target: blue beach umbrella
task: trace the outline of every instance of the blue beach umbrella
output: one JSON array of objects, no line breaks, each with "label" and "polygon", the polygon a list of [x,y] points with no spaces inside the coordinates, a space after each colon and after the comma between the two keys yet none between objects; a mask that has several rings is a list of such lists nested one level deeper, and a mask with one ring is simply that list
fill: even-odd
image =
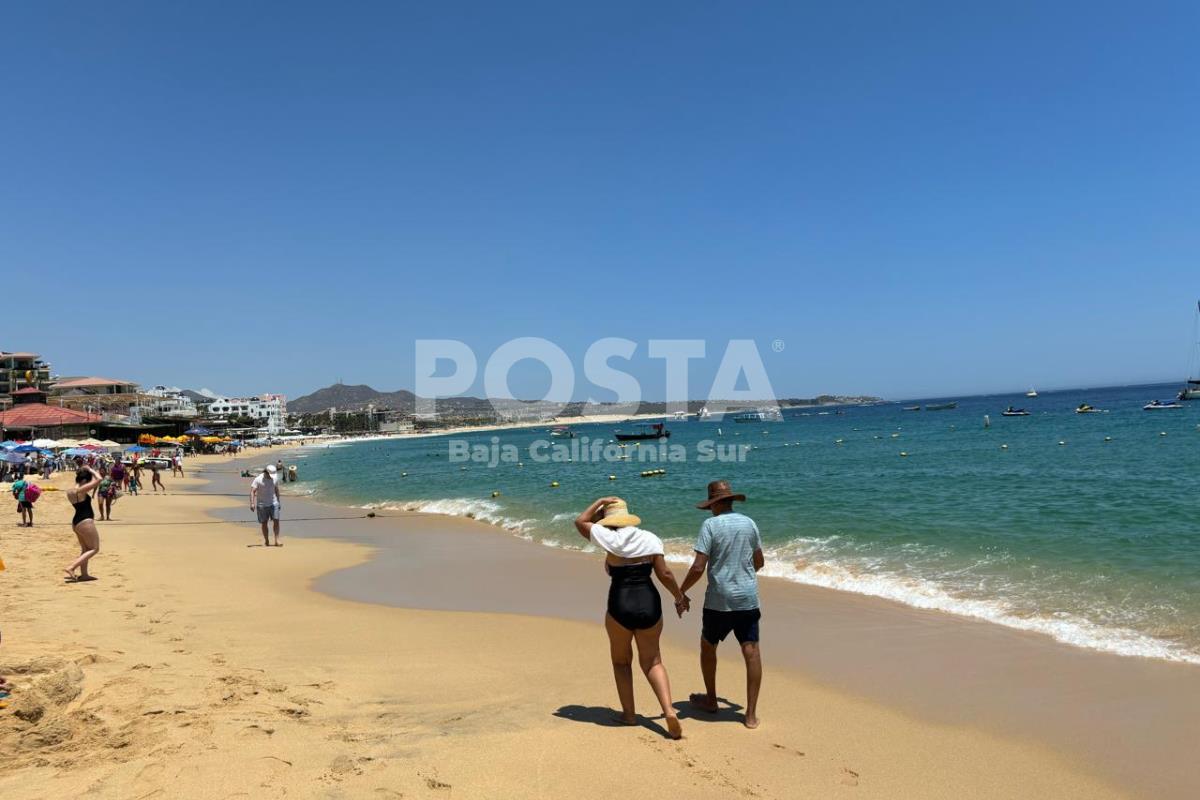
[{"label": "blue beach umbrella", "polygon": [[63,452],[64,455],[71,456],[86,456],[93,455],[93,451],[83,448],[69,448]]},{"label": "blue beach umbrella", "polygon": [[139,444],[134,444],[124,448],[126,452],[144,452],[149,449]]},{"label": "blue beach umbrella", "polygon": [[20,453],[24,453],[37,452],[39,448],[31,444],[22,444],[12,449],[13,452]]},{"label": "blue beach umbrella", "polygon": [[22,454],[11,452],[4,452],[0,457],[0,461],[15,464],[24,464],[28,459]]},{"label": "blue beach umbrella", "polygon": [[0,443],[0,448],[9,449],[14,448],[18,446],[17,442],[11,440],[7,440]]}]

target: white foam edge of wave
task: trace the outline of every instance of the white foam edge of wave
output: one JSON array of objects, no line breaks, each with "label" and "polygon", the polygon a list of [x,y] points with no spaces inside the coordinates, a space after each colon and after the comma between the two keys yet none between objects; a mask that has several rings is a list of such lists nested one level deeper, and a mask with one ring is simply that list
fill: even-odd
[{"label": "white foam edge of wave", "polygon": [[[803,584],[881,598],[924,610],[933,610],[1045,635],[1064,644],[1120,655],[1152,658],[1200,665],[1200,655],[1181,645],[1132,630],[1101,625],[1072,614],[1056,613],[1053,617],[1045,615],[1024,616],[1015,613],[1010,605],[1001,599],[991,600],[956,597],[932,580],[916,577],[900,576],[876,571],[868,574],[857,573],[834,561],[820,560],[797,566],[795,559],[784,559],[775,551],[768,549],[762,575]],[[672,561],[689,561],[689,556],[673,556]]]}]

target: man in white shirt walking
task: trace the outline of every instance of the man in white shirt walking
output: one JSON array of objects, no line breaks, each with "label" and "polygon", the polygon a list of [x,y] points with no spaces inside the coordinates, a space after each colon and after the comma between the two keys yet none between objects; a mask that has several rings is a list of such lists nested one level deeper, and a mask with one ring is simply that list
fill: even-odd
[{"label": "man in white shirt walking", "polygon": [[268,534],[268,522],[273,523],[275,546],[280,546],[280,523],[281,499],[278,484],[279,477],[275,466],[269,465],[251,483],[250,501],[251,509],[255,511],[260,524],[265,546],[270,546]]}]

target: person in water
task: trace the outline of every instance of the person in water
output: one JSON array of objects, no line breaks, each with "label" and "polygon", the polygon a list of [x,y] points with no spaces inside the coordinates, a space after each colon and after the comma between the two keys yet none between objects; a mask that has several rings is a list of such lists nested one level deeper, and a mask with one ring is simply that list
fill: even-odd
[{"label": "person in water", "polygon": [[[82,581],[95,580],[88,572],[88,563],[100,551],[100,544],[90,492],[100,485],[102,477],[93,467],[80,467],[76,472],[76,485],[67,491],[67,497],[75,511],[72,521],[72,528],[78,539],[81,549],[81,555],[65,569],[68,581]],[[78,577],[75,570],[79,570]]]},{"label": "person in water", "polygon": [[733,492],[728,481],[718,480],[708,484],[708,499],[698,504],[698,508],[709,510],[713,515],[702,524],[694,549],[694,561],[683,582],[682,590],[685,594],[706,572],[708,577],[702,622],[701,663],[706,693],[690,695],[692,704],[713,714],[719,709],[716,689],[717,647],[732,631],[741,647],[747,674],[747,697],[744,719],[745,726],[752,729],[758,727],[757,704],[761,686],[762,668],[759,646],[759,621],[761,616],[757,584],[757,573],[765,564],[760,533],[752,518],[733,510],[733,502],[745,502],[745,495]]},{"label": "person in water", "polygon": [[660,640],[663,624],[660,596],[651,579],[652,573],[673,596],[677,614],[681,615],[689,606],[665,560],[662,541],[656,535],[640,528],[640,518],[629,512],[625,501],[616,497],[604,497],[596,500],[575,519],[575,526],[580,535],[606,551],[605,566],[610,578],[605,626],[610,642],[610,653],[621,709],[620,721],[628,725],[637,724],[632,671],[633,645],[636,640],[639,664],[660,703],[670,739],[682,738],[682,729],[672,702],[668,675],[660,655]]}]

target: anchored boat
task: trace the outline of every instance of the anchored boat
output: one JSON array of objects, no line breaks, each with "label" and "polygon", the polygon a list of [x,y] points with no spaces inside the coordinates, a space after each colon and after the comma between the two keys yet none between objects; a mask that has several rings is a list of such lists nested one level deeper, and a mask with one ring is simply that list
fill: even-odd
[{"label": "anchored boat", "polygon": [[1194,342],[1189,359],[1188,377],[1183,388],[1177,395],[1178,400],[1183,401],[1200,400],[1200,300],[1197,304],[1197,315],[1193,335]]},{"label": "anchored boat", "polygon": [[1008,417],[1029,416],[1030,412],[1024,409],[1019,409],[1009,406],[1006,410],[1002,412],[1002,416]]},{"label": "anchored boat", "polygon": [[931,404],[924,405],[925,411],[953,410],[957,408],[957,402],[947,402],[949,403]]},{"label": "anchored boat", "polygon": [[630,432],[614,431],[614,438],[619,441],[652,440],[667,438],[670,436],[670,431],[666,429],[665,423],[640,423],[634,426],[634,430]]}]

